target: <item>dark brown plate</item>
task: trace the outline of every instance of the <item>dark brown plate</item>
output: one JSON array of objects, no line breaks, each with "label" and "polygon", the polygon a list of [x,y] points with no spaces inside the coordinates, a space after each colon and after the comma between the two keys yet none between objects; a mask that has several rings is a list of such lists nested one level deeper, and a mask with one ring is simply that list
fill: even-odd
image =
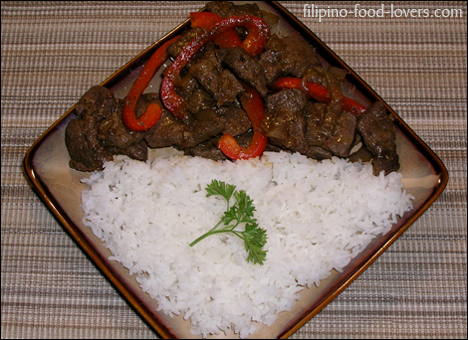
[{"label": "dark brown plate", "polygon": [[[65,128],[74,115],[72,107],[35,142],[26,154],[24,161],[25,171],[33,187],[69,233],[102,271],[151,326],[164,338],[194,338],[190,331],[190,324],[181,317],[171,318],[156,310],[157,303],[141,290],[137,282],[120,263],[107,260],[111,253],[82,221],[83,213],[80,207],[82,189],[87,187],[79,181],[90,174],[76,171],[68,168],[69,155],[65,145],[64,136]],[[387,104],[388,110],[396,117],[395,124],[397,131],[397,148],[400,158],[404,185],[407,192],[415,197],[413,209],[405,214],[386,235],[377,238],[341,272],[335,272],[317,287],[302,290],[298,301],[291,311],[281,313],[271,327],[260,325],[252,338],[286,338],[290,336],[335,298],[379,256],[418,218],[422,215],[444,190],[448,180],[447,170],[439,158],[409,127]],[[276,14],[281,18],[276,28],[287,34],[296,31],[308,40],[316,49],[324,64],[329,64],[346,69],[349,74],[346,79],[345,90],[346,94],[366,105],[374,101],[384,101],[368,85],[302,23],[277,2],[257,2],[262,9]],[[114,91],[117,97],[124,98],[145,63],[156,49],[166,41],[177,35],[190,24],[187,20],[133,59],[101,84]],[[148,89],[156,93],[161,78],[156,76]],[[231,338],[233,333],[225,336]]]}]

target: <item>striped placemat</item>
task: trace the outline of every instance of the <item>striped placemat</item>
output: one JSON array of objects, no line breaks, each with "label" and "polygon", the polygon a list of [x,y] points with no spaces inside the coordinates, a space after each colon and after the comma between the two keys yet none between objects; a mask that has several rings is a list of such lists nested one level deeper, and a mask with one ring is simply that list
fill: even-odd
[{"label": "striped placemat", "polygon": [[[189,13],[203,7],[204,1],[92,2],[6,2],[1,3],[1,315],[1,338],[158,338],[156,334],[106,279],[68,235],[28,185],[20,165],[28,149],[41,134],[78,100],[89,87],[100,83],[145,48],[183,21]],[[467,134],[467,8],[464,2],[321,2],[281,1],[283,5],[299,18],[379,93],[440,157],[449,170],[450,180],[446,190],[427,212],[364,273],[320,313],[294,334],[294,338],[466,338],[467,334],[467,246],[466,146]]]}]

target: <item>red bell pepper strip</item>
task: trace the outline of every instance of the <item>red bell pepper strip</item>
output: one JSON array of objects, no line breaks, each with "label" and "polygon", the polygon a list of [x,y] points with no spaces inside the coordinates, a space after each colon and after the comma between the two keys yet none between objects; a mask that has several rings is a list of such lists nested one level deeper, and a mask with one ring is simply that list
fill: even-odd
[{"label": "red bell pepper strip", "polygon": [[138,101],[141,95],[148,85],[156,72],[167,59],[168,57],[166,50],[168,46],[180,38],[180,36],[176,36],[159,47],[146,64],[142,72],[135,82],[129,93],[124,100],[124,106],[122,116],[123,122],[130,130],[137,131],[145,131],[157,123],[161,116],[162,111],[160,106],[155,103],[150,104],[143,115],[137,119],[135,113],[135,109]]},{"label": "red bell pepper strip", "polygon": [[327,88],[320,84],[308,81],[307,82],[308,89],[309,91],[309,95],[316,100],[320,102],[327,102],[331,99],[330,96],[329,92]]},{"label": "red bell pepper strip", "polygon": [[262,155],[266,147],[268,142],[268,138],[262,133],[258,133],[254,132],[254,134],[251,143],[248,148],[243,148],[239,146],[236,140],[232,135],[228,134],[223,135],[218,142],[217,146],[227,157],[233,160],[248,159],[257,157]]},{"label": "red bell pepper strip", "polygon": [[279,77],[271,86],[272,90],[289,89],[298,89],[302,91],[316,100],[320,102],[326,103],[330,100],[330,96],[327,88],[317,83],[314,83],[309,81],[303,82],[303,79],[299,78],[291,77]]},{"label": "red bell pepper strip", "polygon": [[281,78],[277,78],[275,82],[269,87],[275,91],[277,91],[283,89],[301,89],[302,85],[302,78],[288,77],[279,77]]},{"label": "red bell pepper strip", "polygon": [[242,148],[231,134],[224,134],[217,143],[217,147],[229,158],[235,160],[253,158],[262,155],[267,146],[268,140],[261,129],[261,122],[265,115],[264,106],[262,99],[257,91],[244,84],[245,93],[241,98],[241,103],[243,108],[247,113],[252,124],[253,132],[252,140],[248,148]]},{"label": "red bell pepper strip", "polygon": [[[328,89],[322,85],[313,82],[307,81],[304,84],[303,79],[299,78],[291,77],[279,77],[271,86],[272,90],[289,89],[293,89],[293,88],[301,90],[307,93],[311,97],[320,102],[325,103],[329,102],[331,98]],[[353,114],[358,115],[362,114],[366,109],[363,105],[347,97],[343,97],[343,110]],[[308,86],[305,90],[304,86]]]},{"label": "red bell pepper strip", "polygon": [[248,32],[248,36],[243,41],[242,46],[249,54],[256,55],[263,51],[264,47],[270,36],[270,31],[265,21],[257,17],[246,15],[241,15],[224,19],[214,24],[203,34],[198,35],[192,42],[187,45],[168,69],[161,86],[161,98],[166,108],[178,118],[188,122],[189,114],[187,110],[187,105],[184,99],[175,93],[175,83],[178,78],[180,73],[190,59],[204,46],[209,42],[223,34],[229,30],[241,26],[247,28]]},{"label": "red bell pepper strip", "polygon": [[343,100],[343,110],[355,115],[359,116],[360,115],[365,111],[366,111],[366,107],[365,107],[359,103],[347,97],[344,97]]},{"label": "red bell pepper strip", "polygon": [[[193,28],[197,27],[207,29],[223,19],[222,17],[214,13],[208,12],[194,12],[190,14],[191,27]],[[231,29],[222,34],[218,37],[214,39],[215,44],[216,44],[221,48],[232,48],[242,46],[242,41],[239,36],[235,29]]]}]

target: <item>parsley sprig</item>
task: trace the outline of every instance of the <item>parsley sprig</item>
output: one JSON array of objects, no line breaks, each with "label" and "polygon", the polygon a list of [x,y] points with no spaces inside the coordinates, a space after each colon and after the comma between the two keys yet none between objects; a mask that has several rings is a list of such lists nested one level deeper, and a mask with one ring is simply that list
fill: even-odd
[{"label": "parsley sprig", "polygon": [[[232,233],[244,241],[245,248],[248,254],[247,261],[262,265],[267,253],[263,248],[267,241],[266,230],[259,227],[257,221],[253,216],[255,209],[252,199],[248,196],[244,190],[237,191],[235,186],[214,179],[206,188],[207,193],[207,197],[218,195],[224,197],[227,203],[227,208],[219,222],[209,231],[198,238],[190,244],[191,247],[210,235],[225,233]],[[245,225],[244,231],[235,229],[241,224]],[[232,196],[236,202],[230,207]]]}]

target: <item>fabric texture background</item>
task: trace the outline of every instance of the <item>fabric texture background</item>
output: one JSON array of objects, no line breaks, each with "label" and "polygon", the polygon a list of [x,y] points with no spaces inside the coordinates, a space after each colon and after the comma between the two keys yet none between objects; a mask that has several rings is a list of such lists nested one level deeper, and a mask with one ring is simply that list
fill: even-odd
[{"label": "fabric texture background", "polygon": [[[140,52],[203,6],[204,1],[96,2],[1,2],[1,338],[158,338],[156,334],[94,265],[61,226],[30,187],[23,173],[22,162],[28,148],[92,86],[100,83]],[[441,18],[431,17],[410,18],[406,16],[377,18],[348,16],[341,18],[304,18],[304,1],[280,1],[284,6],[299,18],[385,99],[408,124],[440,157],[448,169],[450,178],[447,188],[439,198],[393,245],[338,297],[296,333],[292,338],[467,338],[467,332],[467,99],[467,8],[465,2],[382,2],[386,6],[406,10],[427,8],[431,14],[437,9],[462,9],[462,16]],[[316,2],[320,8],[353,9],[355,2]],[[380,8],[381,2],[360,2],[361,9]]]}]

